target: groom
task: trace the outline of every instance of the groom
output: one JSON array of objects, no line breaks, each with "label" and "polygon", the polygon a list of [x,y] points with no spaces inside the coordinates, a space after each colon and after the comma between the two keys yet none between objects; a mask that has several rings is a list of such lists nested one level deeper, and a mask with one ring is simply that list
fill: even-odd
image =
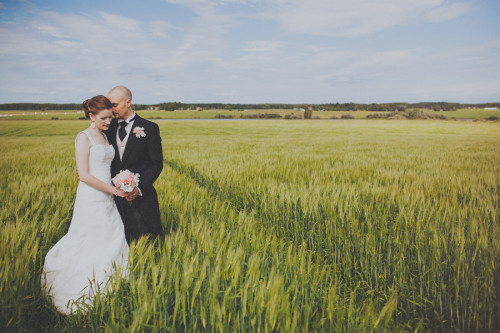
[{"label": "groom", "polygon": [[115,117],[112,121],[107,133],[110,142],[115,150],[115,156],[111,165],[112,178],[122,170],[129,170],[140,175],[139,185],[124,198],[115,197],[116,204],[124,224],[125,234],[128,244],[144,235],[163,235],[161,223],[157,194],[153,184],[160,174],[163,167],[163,157],[160,133],[158,125],[140,117],[131,108],[132,95],[129,89],[123,86],[117,86],[110,90],[107,96],[112,104]]}]

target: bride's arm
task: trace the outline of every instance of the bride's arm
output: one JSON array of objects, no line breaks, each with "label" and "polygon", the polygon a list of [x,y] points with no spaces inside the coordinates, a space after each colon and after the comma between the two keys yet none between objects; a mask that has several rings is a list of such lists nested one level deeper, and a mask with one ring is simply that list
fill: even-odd
[{"label": "bride's arm", "polygon": [[90,174],[89,167],[89,160],[91,144],[89,140],[84,133],[77,134],[75,145],[75,155],[78,175],[80,180],[98,190],[112,194],[122,197],[125,197],[125,192],[116,188],[110,184],[107,184]]}]

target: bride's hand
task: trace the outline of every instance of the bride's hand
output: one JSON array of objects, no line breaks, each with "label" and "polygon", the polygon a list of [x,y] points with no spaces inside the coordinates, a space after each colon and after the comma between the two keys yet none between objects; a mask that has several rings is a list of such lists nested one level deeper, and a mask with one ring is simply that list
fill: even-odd
[{"label": "bride's hand", "polygon": [[123,190],[116,188],[115,187],[115,192],[113,194],[119,197],[125,198],[126,196],[126,192],[123,191]]}]

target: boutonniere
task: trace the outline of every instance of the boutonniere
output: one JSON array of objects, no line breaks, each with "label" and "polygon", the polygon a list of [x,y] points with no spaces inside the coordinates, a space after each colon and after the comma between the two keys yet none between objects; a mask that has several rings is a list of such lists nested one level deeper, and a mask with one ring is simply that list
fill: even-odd
[{"label": "boutonniere", "polygon": [[146,135],[146,134],[143,127],[135,127],[133,130],[133,132],[137,138],[145,137]]}]

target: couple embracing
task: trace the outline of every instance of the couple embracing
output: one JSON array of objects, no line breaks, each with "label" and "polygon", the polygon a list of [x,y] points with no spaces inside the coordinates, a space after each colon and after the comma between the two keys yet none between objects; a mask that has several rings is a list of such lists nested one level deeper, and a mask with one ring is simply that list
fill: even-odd
[{"label": "couple embracing", "polygon": [[[110,91],[107,97],[100,95],[83,102],[86,117],[92,121],[90,127],[78,134],[75,141],[75,154],[79,181],[72,219],[68,232],[46,254],[42,279],[42,287],[51,298],[58,311],[64,314],[68,314],[90,305],[98,289],[105,292],[108,287],[107,282],[115,274],[126,276],[128,268],[128,259],[129,243],[143,236],[152,235],[163,235],[157,195],[153,183],[159,176],[163,167],[163,155],[158,125],[140,117],[131,108],[132,95],[129,89],[123,86],[117,86]],[[129,188],[112,184],[112,177],[117,184],[124,171],[135,175]]]}]

